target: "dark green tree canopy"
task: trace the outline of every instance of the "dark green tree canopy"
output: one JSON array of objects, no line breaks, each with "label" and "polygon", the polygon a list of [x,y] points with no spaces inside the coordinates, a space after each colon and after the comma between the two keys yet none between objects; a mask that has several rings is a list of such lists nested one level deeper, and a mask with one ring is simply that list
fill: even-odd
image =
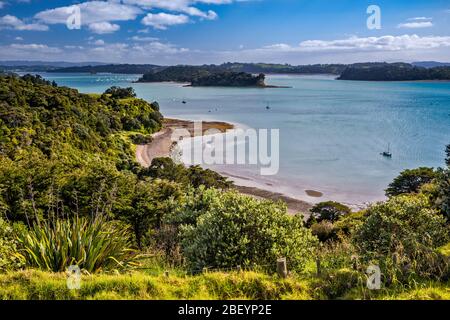
[{"label": "dark green tree canopy", "polygon": [[447,144],[446,151],[446,159],[445,161],[447,166],[450,168],[450,143],[448,146]]},{"label": "dark green tree canopy", "polygon": [[334,222],[338,221],[341,217],[347,214],[351,213],[351,209],[348,207],[340,203],[331,201],[322,202],[315,205],[310,211],[311,215],[308,221],[308,225],[311,225],[315,223],[319,223],[323,221]]},{"label": "dark green tree canopy", "polygon": [[136,94],[133,88],[132,87],[122,88],[116,86],[112,86],[103,93],[111,95],[112,98],[117,99],[135,98],[136,96]]},{"label": "dark green tree canopy", "polygon": [[436,171],[432,168],[423,167],[415,169],[410,170],[410,169],[404,171],[397,177],[393,181],[386,190],[386,195],[389,197],[395,196],[403,194],[413,193],[417,193],[423,185],[431,182],[437,176]]}]

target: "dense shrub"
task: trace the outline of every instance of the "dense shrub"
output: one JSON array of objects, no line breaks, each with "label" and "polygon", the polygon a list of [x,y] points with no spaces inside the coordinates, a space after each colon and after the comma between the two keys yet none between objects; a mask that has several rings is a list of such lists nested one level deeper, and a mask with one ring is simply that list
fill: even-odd
[{"label": "dense shrub", "polygon": [[311,229],[312,234],[318,237],[318,239],[322,242],[335,238],[336,235],[334,227],[332,222],[326,221],[321,221],[321,222],[313,224],[310,229]]},{"label": "dense shrub", "polygon": [[150,181],[139,181],[130,187],[129,201],[126,208],[118,212],[118,218],[128,223],[133,231],[137,246],[142,250],[144,243],[149,241],[144,238],[150,230],[159,229],[165,216],[174,211],[176,207],[180,206],[183,195],[180,185],[164,180]]},{"label": "dense shrub", "polygon": [[135,135],[131,135],[130,138],[134,144],[139,145],[144,145],[149,144],[151,143],[153,139],[151,135],[133,134]]},{"label": "dense shrub", "polygon": [[245,267],[258,265],[273,271],[277,258],[286,256],[290,269],[301,271],[312,254],[317,239],[304,227],[301,217],[292,217],[287,215],[285,206],[268,201],[259,201],[250,197],[240,195],[235,192],[222,192],[212,189],[205,191],[208,204],[192,225],[185,225],[181,227],[182,249],[189,266],[193,270],[200,270],[205,267],[216,267],[225,268],[241,266]]},{"label": "dense shrub", "polygon": [[232,183],[227,178],[222,176],[216,172],[208,169],[204,169],[199,166],[192,166],[187,169],[184,165],[175,163],[172,159],[167,157],[165,158],[157,158],[153,159],[150,167],[141,171],[141,175],[148,176],[154,178],[164,179],[180,183],[185,185],[189,185],[195,188],[199,188],[201,186],[208,188],[227,189],[231,187]]},{"label": "dense shrub", "polygon": [[[20,268],[24,265],[24,261],[18,253],[19,248],[19,243],[17,239],[16,235],[19,230],[14,230],[14,226],[9,223],[1,218],[0,219],[0,272],[3,271],[15,270]],[[16,225],[16,229],[20,228]]]},{"label": "dense shrub", "polygon": [[367,212],[367,218],[355,234],[353,238],[356,247],[365,263],[379,263],[386,273],[392,271],[391,277],[398,277],[411,274],[417,274],[421,276],[433,276],[441,274],[442,268],[441,259],[434,250],[445,243],[449,238],[449,231],[445,224],[445,219],[432,209],[427,197],[420,195],[403,195],[391,199],[387,202],[378,204],[369,208]]},{"label": "dense shrub", "polygon": [[363,210],[358,212],[353,212],[349,214],[344,216],[339,220],[333,224],[334,232],[339,236],[343,236],[347,237],[352,235],[364,222],[366,218],[367,211]]},{"label": "dense shrub", "polygon": [[436,180],[436,197],[435,202],[436,200],[436,205],[440,211],[446,218],[450,224],[450,168],[443,170],[439,170],[438,178]]}]

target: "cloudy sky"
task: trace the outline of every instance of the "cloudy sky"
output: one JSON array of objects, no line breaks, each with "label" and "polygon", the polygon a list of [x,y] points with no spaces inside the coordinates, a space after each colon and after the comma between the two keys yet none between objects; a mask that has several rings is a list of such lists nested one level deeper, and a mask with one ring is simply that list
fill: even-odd
[{"label": "cloudy sky", "polygon": [[[181,64],[221,63],[229,61],[289,63],[294,64],[325,63],[342,63],[368,61],[410,61],[427,60],[450,61],[450,1],[446,0],[214,0],[130,0],[88,1],[0,0],[0,60],[87,61],[126,63]],[[377,5],[381,11],[380,29],[368,28],[367,21],[370,15],[366,12],[370,5]]]}]

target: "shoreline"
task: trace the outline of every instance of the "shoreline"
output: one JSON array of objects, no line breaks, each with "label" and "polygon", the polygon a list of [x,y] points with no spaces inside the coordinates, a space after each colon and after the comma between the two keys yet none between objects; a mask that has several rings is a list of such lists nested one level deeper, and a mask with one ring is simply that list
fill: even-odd
[{"label": "shoreline", "polygon": [[[173,148],[176,143],[171,140],[172,132],[176,129],[187,129],[193,137],[194,131],[194,121],[166,118],[163,122],[163,128],[152,136],[154,140],[149,144],[136,146],[136,161],[144,167],[149,167],[153,159],[160,157],[170,157]],[[240,185],[234,181],[234,189],[242,194],[256,198],[284,202],[287,206],[288,210],[288,214],[294,215],[300,212],[306,215],[313,205],[309,202],[291,197],[284,194],[253,186]],[[204,136],[207,130],[214,129],[218,130],[222,133],[237,127],[233,124],[217,121],[202,121],[202,133]],[[217,172],[231,180],[234,178],[242,179],[246,178],[231,174]],[[321,194],[318,191],[308,190],[315,194]],[[248,179],[250,183],[253,180]]]}]

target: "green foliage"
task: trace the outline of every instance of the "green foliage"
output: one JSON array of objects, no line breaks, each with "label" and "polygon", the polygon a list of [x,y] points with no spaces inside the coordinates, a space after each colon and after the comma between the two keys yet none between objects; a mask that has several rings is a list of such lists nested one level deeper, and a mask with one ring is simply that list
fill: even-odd
[{"label": "green foliage", "polygon": [[114,140],[110,139],[111,135],[123,130],[138,131],[144,134],[148,134],[158,131],[161,127],[162,117],[158,110],[159,106],[150,104],[143,100],[134,98],[124,99],[117,99],[105,95],[98,97],[82,94],[76,90],[64,87],[59,88],[52,85],[38,76],[27,75],[22,78],[11,76],[0,76],[0,154],[5,155],[13,159],[17,153],[24,149],[36,148],[42,151],[46,156],[52,156],[68,146],[88,152],[106,152],[113,147]]},{"label": "green foliage", "polygon": [[436,205],[444,216],[445,216],[448,222],[450,222],[450,168],[443,170],[443,169],[438,171],[438,176],[436,180],[436,186],[437,184],[436,193],[436,197],[435,201]]},{"label": "green foliage", "polygon": [[336,235],[333,223],[329,221],[323,220],[323,221],[316,223],[315,223],[310,227],[312,234],[316,236],[321,242],[325,242],[328,240],[335,238]]},{"label": "green foliage", "polygon": [[136,93],[132,87],[122,88],[116,86],[112,86],[103,93],[109,95],[114,99],[119,99],[134,98],[136,97]]},{"label": "green foliage", "polygon": [[351,213],[351,209],[344,205],[337,202],[329,201],[327,202],[322,202],[315,205],[313,207],[310,211],[311,215],[308,221],[308,225],[310,225],[324,221],[327,221],[332,223],[338,221],[342,217],[346,215]]},{"label": "green foliage", "polygon": [[118,217],[128,223],[132,228],[138,247],[142,250],[143,244],[143,239],[150,229],[156,229],[160,228],[164,217],[174,211],[181,201],[183,193],[179,185],[163,180],[158,180],[151,183],[147,181],[139,181],[131,187],[130,194],[130,201],[127,208],[119,213]]},{"label": "green foliage", "polygon": [[196,188],[203,186],[207,188],[228,189],[233,185],[227,179],[214,171],[208,169],[204,169],[199,166],[192,166],[188,168],[184,167],[184,165],[175,163],[171,158],[154,158],[150,167],[141,171],[141,175],[148,176],[153,178],[164,179],[177,182],[186,185],[190,185]]},{"label": "green foliage", "polygon": [[134,144],[139,145],[143,145],[150,144],[153,140],[152,136],[150,135],[134,134],[130,136],[130,138]]},{"label": "green foliage", "polygon": [[391,183],[386,191],[386,196],[390,197],[402,194],[415,193],[419,191],[422,186],[430,182],[435,179],[437,175],[433,168],[420,167],[420,168],[410,170],[408,169],[404,171]]},{"label": "green foliage", "polygon": [[16,270],[20,268],[25,264],[22,258],[18,253],[19,242],[16,237],[16,233],[23,231],[19,225],[12,225],[6,221],[0,218],[0,272],[5,271],[12,270]]},{"label": "green foliage", "polygon": [[49,159],[38,152],[23,152],[23,158],[13,161],[3,157],[3,164],[0,168],[0,198],[4,198],[5,213],[11,221],[21,221],[28,225],[50,217],[66,218],[74,215],[92,217],[99,215],[111,216],[120,211],[128,200],[129,186],[133,184],[136,178],[131,172],[119,172],[114,164],[107,160],[101,160],[94,156],[85,153],[85,159],[75,159],[63,154],[58,158]]},{"label": "green foliage", "polygon": [[89,272],[98,272],[103,270],[120,269],[129,266],[133,256],[130,249],[129,234],[124,226],[112,221],[108,221],[101,217],[94,219],[79,218],[63,220],[58,219],[53,221],[46,220],[40,224],[35,224],[29,231],[18,236],[21,246],[20,252],[24,257],[27,267],[56,272],[65,271],[70,265],[76,265]]},{"label": "green foliage", "polygon": [[378,263],[384,272],[390,273],[391,281],[396,277],[403,277],[413,274],[430,277],[442,275],[446,266],[441,264],[442,260],[434,250],[447,242],[449,238],[449,233],[446,227],[444,218],[431,208],[428,198],[422,195],[403,195],[392,198],[387,202],[374,205],[367,210],[367,218],[352,238],[364,262],[369,263],[373,262]]},{"label": "green foliage", "polygon": [[334,223],[334,231],[337,235],[342,236],[351,236],[364,222],[366,218],[366,212],[367,211],[363,210],[358,212],[353,212],[344,216],[338,221]]},{"label": "green foliage", "polygon": [[446,157],[445,162],[449,169],[450,169],[450,144],[446,146]]},{"label": "green foliage", "polygon": [[195,224],[181,226],[181,233],[183,253],[191,270],[200,270],[205,267],[219,267],[223,268],[241,266],[243,267],[257,265],[267,269],[274,269],[277,258],[286,257],[291,270],[301,271],[310,257],[317,240],[303,225],[301,217],[291,217],[287,215],[285,206],[268,201],[259,201],[249,197],[240,195],[234,192],[221,192],[211,189],[204,192],[204,200],[207,204],[196,220]]},{"label": "green foliage", "polygon": [[171,66],[159,71],[146,73],[139,80],[139,82],[166,82],[170,81],[179,82],[186,82],[191,83],[192,86],[264,86],[265,74],[260,74],[254,77],[251,73],[241,72],[237,72],[226,70],[220,66]]},{"label": "green foliage", "polygon": [[254,76],[251,74],[242,72],[238,73],[232,72],[221,72],[202,76],[197,78],[192,79],[191,84],[193,86],[212,86],[235,87],[249,87],[253,86],[260,87],[265,87],[265,74],[259,74],[258,76]]},{"label": "green foliage", "polygon": [[208,169],[204,169],[199,166],[192,166],[187,169],[186,175],[190,185],[192,185],[195,189],[201,186],[205,186],[207,188],[228,189],[233,185],[226,177],[222,176],[216,172]]},{"label": "green foliage", "polygon": [[354,64],[349,66],[344,70],[339,78],[341,80],[354,80],[377,81],[403,81],[426,80],[450,80],[450,67],[440,67],[428,68],[414,66],[406,63],[363,63],[361,64]]}]

